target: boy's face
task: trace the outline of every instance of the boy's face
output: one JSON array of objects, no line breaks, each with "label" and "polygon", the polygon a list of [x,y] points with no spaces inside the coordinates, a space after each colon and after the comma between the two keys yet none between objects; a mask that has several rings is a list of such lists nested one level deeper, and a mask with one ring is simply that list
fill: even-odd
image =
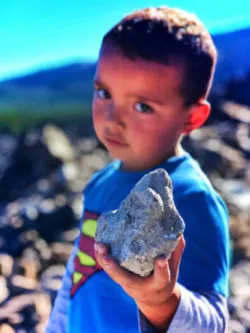
[{"label": "boy's face", "polygon": [[169,157],[175,155],[175,151],[178,140],[188,119],[188,111],[183,108],[183,100],[180,94],[180,87],[183,77],[181,66],[167,66],[152,62],[141,60],[132,61],[125,57],[114,48],[104,46],[101,51],[95,77],[95,90],[93,100],[93,122],[96,133],[100,141],[106,146],[112,157],[122,160],[122,168],[129,170],[140,170],[152,167]]}]

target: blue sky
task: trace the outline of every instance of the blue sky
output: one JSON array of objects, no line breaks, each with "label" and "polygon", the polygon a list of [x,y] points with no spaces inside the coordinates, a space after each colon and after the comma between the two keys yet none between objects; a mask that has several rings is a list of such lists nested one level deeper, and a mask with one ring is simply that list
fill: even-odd
[{"label": "blue sky", "polygon": [[135,9],[153,6],[167,5],[173,7],[179,7],[187,10],[196,13],[212,33],[236,29],[250,25],[250,0],[244,0],[235,1],[229,0],[169,0],[165,2],[161,0],[66,0],[1,0],[0,7],[0,78],[13,75],[20,72],[39,68],[45,66],[68,62],[80,59],[92,60],[96,59],[101,40],[104,33],[123,16]]}]

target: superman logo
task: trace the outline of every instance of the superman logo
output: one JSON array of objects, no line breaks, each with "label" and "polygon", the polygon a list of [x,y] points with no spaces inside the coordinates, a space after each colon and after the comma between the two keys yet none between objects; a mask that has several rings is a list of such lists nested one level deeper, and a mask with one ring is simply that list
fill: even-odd
[{"label": "superman logo", "polygon": [[79,243],[78,250],[74,259],[74,271],[71,278],[72,278],[71,297],[73,297],[80,286],[84,284],[88,277],[92,276],[96,272],[102,270],[102,268],[97,261],[95,257],[94,248],[95,236],[97,225],[97,219],[100,215],[86,211],[84,214],[80,232],[80,238]]}]

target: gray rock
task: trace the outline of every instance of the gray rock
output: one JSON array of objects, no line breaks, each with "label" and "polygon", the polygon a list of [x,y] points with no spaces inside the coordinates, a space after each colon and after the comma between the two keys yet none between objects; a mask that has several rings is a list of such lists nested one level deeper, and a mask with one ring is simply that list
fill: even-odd
[{"label": "gray rock", "polygon": [[175,248],[177,244],[179,236],[183,233],[185,225],[182,219],[176,209],[173,200],[171,179],[165,170],[159,169],[145,175],[136,185],[117,210],[105,213],[99,217],[96,235],[96,241],[104,243],[110,246],[111,254],[119,263],[123,267],[141,276],[147,276],[153,271],[155,258],[161,255],[169,256]]}]

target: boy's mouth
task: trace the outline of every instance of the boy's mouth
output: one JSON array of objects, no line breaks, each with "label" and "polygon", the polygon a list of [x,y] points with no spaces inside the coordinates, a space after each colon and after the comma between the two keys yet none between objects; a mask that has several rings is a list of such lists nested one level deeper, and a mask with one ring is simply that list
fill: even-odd
[{"label": "boy's mouth", "polygon": [[110,145],[124,147],[128,146],[128,144],[122,140],[119,139],[115,137],[109,136],[106,135],[104,138],[106,142]]}]

